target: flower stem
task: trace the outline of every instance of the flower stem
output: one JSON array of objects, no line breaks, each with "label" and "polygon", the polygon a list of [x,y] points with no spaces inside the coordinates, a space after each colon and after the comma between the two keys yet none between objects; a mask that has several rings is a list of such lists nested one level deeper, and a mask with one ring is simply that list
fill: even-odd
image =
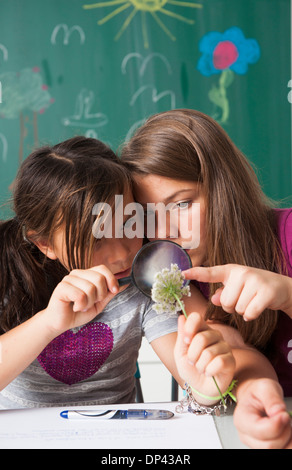
[{"label": "flower stem", "polygon": [[183,304],[177,295],[173,290],[172,293],[175,298],[179,304],[184,315],[187,320],[187,315]]},{"label": "flower stem", "polygon": [[[187,315],[183,304],[177,295],[173,290],[172,293],[175,298],[179,304],[184,315],[187,320]],[[220,396],[221,401],[224,407],[226,407],[225,401],[221,391],[214,376],[212,376],[214,382]]]},{"label": "flower stem", "polygon": [[214,376],[212,376],[214,382],[220,396],[221,401],[223,406],[224,406],[225,409],[226,407],[226,406],[224,398],[220,389]]}]

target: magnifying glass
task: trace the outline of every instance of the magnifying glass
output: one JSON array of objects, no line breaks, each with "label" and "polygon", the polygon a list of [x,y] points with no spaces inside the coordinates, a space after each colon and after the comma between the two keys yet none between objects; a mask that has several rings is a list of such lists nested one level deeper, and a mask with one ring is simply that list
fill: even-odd
[{"label": "magnifying glass", "polygon": [[[172,264],[177,264],[178,268],[182,271],[192,267],[191,259],[186,251],[179,245],[174,242],[167,240],[157,240],[146,244],[139,250],[134,259],[133,262],[130,276],[124,278],[118,279],[119,286],[122,286],[131,283],[135,285],[139,290],[147,296],[150,297],[155,275],[163,269],[166,268],[170,269]],[[188,279],[184,283],[189,284]]]}]

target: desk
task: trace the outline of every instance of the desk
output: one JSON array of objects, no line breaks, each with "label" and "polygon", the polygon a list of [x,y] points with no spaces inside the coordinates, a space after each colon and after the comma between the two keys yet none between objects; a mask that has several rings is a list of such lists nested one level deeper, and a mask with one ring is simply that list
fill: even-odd
[{"label": "desk", "polygon": [[213,418],[221,443],[223,449],[248,449],[240,440],[236,429],[233,422],[233,415],[234,405],[230,405],[227,410],[225,414],[218,417],[214,416]]},{"label": "desk", "polygon": [[176,413],[176,402],[165,402],[163,403],[133,404],[116,406],[112,405],[108,406],[79,407],[76,409],[103,409],[152,408],[169,410],[174,412],[174,417],[167,420],[113,420],[88,418],[84,419],[63,419],[59,414],[67,407],[38,408],[0,411],[0,448],[28,448],[73,449],[77,448],[96,449],[185,449],[210,449],[231,448],[244,448],[238,438],[233,424],[232,411],[215,418],[209,415],[197,416],[188,412]]},{"label": "desk", "polygon": [[[60,411],[66,408],[40,408],[16,410],[0,410],[0,448],[4,449],[33,448],[65,449],[69,448],[108,449],[123,449],[125,455],[125,449],[147,449],[150,454],[150,449],[170,449],[169,453],[175,449],[248,449],[240,441],[236,430],[234,426],[232,414],[233,410],[232,405],[223,416],[217,417],[192,415],[191,413],[177,414],[169,420],[158,421],[120,420],[86,421],[88,420],[67,420],[60,417]],[[150,408],[167,409],[175,412],[176,403],[172,402],[143,404],[119,405],[119,408]],[[286,400],[288,409],[292,409],[292,397]],[[100,409],[105,407],[86,407],[92,409]],[[111,405],[108,409],[118,408]]]}]

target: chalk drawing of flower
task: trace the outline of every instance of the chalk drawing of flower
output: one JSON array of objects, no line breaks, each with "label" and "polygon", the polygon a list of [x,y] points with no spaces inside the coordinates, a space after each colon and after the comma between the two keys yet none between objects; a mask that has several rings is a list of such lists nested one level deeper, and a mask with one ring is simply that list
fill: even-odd
[{"label": "chalk drawing of flower", "polygon": [[213,86],[208,95],[211,102],[222,110],[220,122],[224,123],[228,120],[229,114],[229,103],[226,90],[233,82],[235,73],[240,75],[247,74],[249,64],[254,64],[260,59],[260,48],[258,42],[254,39],[246,39],[241,29],[237,27],[231,27],[223,33],[213,31],[206,34],[201,38],[199,45],[201,56],[198,62],[197,67],[201,74],[208,77],[215,74],[220,74],[218,86]]}]

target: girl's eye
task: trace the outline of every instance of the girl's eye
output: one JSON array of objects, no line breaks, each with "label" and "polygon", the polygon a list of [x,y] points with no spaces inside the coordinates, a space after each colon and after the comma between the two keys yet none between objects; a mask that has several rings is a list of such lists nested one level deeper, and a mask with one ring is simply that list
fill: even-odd
[{"label": "girl's eye", "polygon": [[181,201],[175,204],[174,208],[177,209],[183,209],[181,210],[189,208],[190,204],[191,206],[191,201],[187,200],[189,201]]}]

